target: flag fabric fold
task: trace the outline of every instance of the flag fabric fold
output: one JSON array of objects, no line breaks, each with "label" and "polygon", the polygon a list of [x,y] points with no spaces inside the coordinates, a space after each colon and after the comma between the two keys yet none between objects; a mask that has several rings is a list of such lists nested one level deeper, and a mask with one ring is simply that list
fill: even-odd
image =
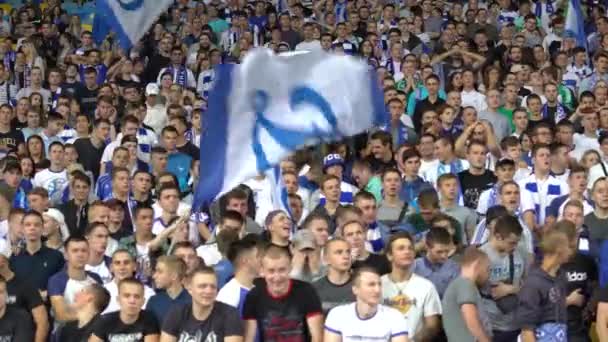
[{"label": "flag fabric fold", "polygon": [[260,48],[250,51],[240,65],[220,65],[216,71],[216,80],[210,93],[208,108],[202,124],[205,130],[201,136],[200,153],[200,180],[195,194],[194,207],[199,208],[210,204],[215,198],[255,175],[269,170],[283,158],[297,149],[324,141],[333,141],[357,134],[373,127],[380,126],[386,122],[386,113],[382,93],[374,72],[370,72],[366,63],[353,57],[330,54],[321,51],[292,53],[288,55],[275,55],[271,50]]},{"label": "flag fabric fold", "polygon": [[111,31],[115,32],[116,36],[122,48],[127,50],[139,41],[157,19],[163,13],[173,4],[174,0],[97,0],[93,31],[95,40],[99,41],[104,39],[105,35]]},{"label": "flag fabric fold", "polygon": [[577,47],[582,47],[587,48],[587,38],[585,33],[584,24],[584,18],[581,6],[580,0],[568,0],[567,17],[566,15],[565,31],[573,34],[576,39]]}]

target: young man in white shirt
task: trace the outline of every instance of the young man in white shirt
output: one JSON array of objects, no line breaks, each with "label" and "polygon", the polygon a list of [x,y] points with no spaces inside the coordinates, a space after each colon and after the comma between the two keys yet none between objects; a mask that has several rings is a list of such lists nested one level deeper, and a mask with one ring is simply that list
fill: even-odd
[{"label": "young man in white shirt", "polygon": [[354,274],[352,289],[356,298],[356,302],[339,306],[330,311],[325,322],[324,342],[348,342],[361,341],[394,342],[409,342],[405,319],[398,311],[382,304],[382,293],[380,276],[373,268],[363,267]]},{"label": "young man in white shirt", "polygon": [[413,268],[415,260],[415,242],[409,233],[401,232],[391,236],[386,251],[392,270],[389,274],[382,276],[382,295],[385,303],[401,312],[407,321],[407,332],[414,341],[434,340],[440,329],[441,303],[436,289],[430,281],[413,273]]},{"label": "young man in white shirt", "polygon": [[532,155],[534,167],[534,172],[529,176],[523,179],[519,183],[521,194],[521,205],[524,221],[528,227],[534,230],[542,228],[545,222],[547,208],[553,199],[569,192],[569,186],[564,182],[559,180],[550,174],[550,146],[541,143],[533,146]]},{"label": "young man in white shirt", "polygon": [[223,286],[218,293],[216,300],[229,305],[239,310],[241,317],[246,296],[254,285],[253,281],[258,275],[260,267],[257,244],[254,239],[245,238],[234,242],[230,246],[227,257],[234,268],[234,277]]},{"label": "young man in white shirt", "polygon": [[[125,249],[118,249],[112,256],[111,270],[114,277],[113,281],[105,284],[104,286],[110,294],[110,301],[103,313],[108,313],[118,311],[120,307],[118,300],[119,285],[122,280],[132,278],[135,274],[137,268],[137,264],[133,256]],[[144,285],[144,302],[142,306],[145,306],[147,302],[155,293],[150,287]]]},{"label": "young man in white shirt", "polygon": [[37,173],[36,174],[32,182],[34,187],[41,187],[47,189],[51,205],[57,205],[61,204],[65,188],[68,186],[69,182],[67,173],[64,166],[64,148],[62,142],[52,142],[49,147],[49,156],[50,164],[49,168],[43,170]]}]

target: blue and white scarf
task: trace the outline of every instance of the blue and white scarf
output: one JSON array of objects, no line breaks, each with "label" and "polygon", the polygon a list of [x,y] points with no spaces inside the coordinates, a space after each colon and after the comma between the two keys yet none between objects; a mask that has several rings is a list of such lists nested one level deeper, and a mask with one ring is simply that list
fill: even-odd
[{"label": "blue and white scarf", "polygon": [[345,0],[343,1],[336,1],[335,5],[334,12],[336,18],[336,22],[339,23],[346,22],[347,18],[347,1]]},{"label": "blue and white scarf", "polygon": [[554,118],[550,118],[549,115],[548,108],[548,104],[543,105],[542,110],[543,115],[543,119],[554,119],[554,123],[558,123],[562,120],[567,118],[567,113],[564,106],[560,103],[558,103]]},{"label": "blue and white scarf", "polygon": [[[441,160],[438,164],[437,171],[437,177],[447,173],[452,173],[456,174],[462,171],[463,171],[463,165],[461,160],[459,159],[455,159],[455,161],[454,161],[449,164],[444,164]],[[449,166],[449,169],[445,168]]]},{"label": "blue and white scarf", "polygon": [[6,70],[11,70],[12,72],[14,65],[14,63],[16,55],[14,51],[9,51],[5,53],[4,57],[3,62],[5,66]]},{"label": "blue and white scarf", "polygon": [[55,109],[57,106],[58,99],[62,92],[62,88],[60,87],[58,87],[56,91],[51,93],[52,97],[52,109]]},{"label": "blue and white scarf", "polygon": [[401,146],[405,144],[409,141],[409,137],[408,128],[403,122],[399,121],[398,126],[397,146]]},{"label": "blue and white scarf", "polygon": [[555,10],[552,1],[548,1],[544,4],[545,6],[545,11],[543,11],[543,3],[540,1],[536,1],[535,4],[535,15],[537,18],[541,18],[543,13],[543,12],[547,14],[549,16],[553,14]]},{"label": "blue and white scarf", "polygon": [[187,69],[183,66],[180,66],[178,70],[175,70],[173,66],[172,65],[168,67],[167,67],[166,71],[170,73],[171,73],[174,83],[178,84],[183,87],[187,87],[188,75]]}]

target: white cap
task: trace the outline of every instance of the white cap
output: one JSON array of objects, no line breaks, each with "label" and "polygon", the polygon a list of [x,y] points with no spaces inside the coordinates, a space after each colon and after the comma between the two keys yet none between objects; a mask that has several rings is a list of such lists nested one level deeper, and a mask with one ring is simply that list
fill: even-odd
[{"label": "white cap", "polygon": [[155,83],[148,83],[145,90],[145,95],[148,96],[155,95],[159,95],[160,91],[159,86]]},{"label": "white cap", "polygon": [[51,218],[56,221],[59,225],[60,233],[61,231],[62,238],[64,241],[68,239],[70,235],[67,225],[65,222],[65,218],[62,212],[57,209],[53,208],[48,208],[43,214],[43,216],[47,216]]}]

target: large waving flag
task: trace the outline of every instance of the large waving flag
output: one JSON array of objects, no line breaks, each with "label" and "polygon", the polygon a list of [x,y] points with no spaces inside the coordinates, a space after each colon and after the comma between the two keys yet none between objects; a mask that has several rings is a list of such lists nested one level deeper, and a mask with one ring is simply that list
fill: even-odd
[{"label": "large waving flag", "polygon": [[110,30],[114,31],[119,42],[122,48],[126,50],[136,43],[148,30],[157,19],[164,12],[173,4],[174,0],[96,0],[96,15],[94,21],[94,35],[96,40],[102,40]]},{"label": "large waving flag", "polygon": [[369,70],[366,63],[353,57],[333,55],[321,51],[294,53],[278,56],[269,50],[260,48],[249,52],[241,65],[220,65],[216,71],[217,78],[210,93],[208,110],[205,116],[204,131],[201,137],[200,180],[195,196],[194,208],[207,205],[216,198],[250,177],[270,169],[284,157],[299,148],[325,141],[334,141],[386,123],[386,113],[381,92],[374,73]]},{"label": "large waving flag", "polygon": [[565,31],[573,33],[576,39],[577,47],[582,47],[587,48],[587,39],[584,28],[584,18],[581,6],[580,0],[569,0],[568,3],[567,13],[565,27]]}]

